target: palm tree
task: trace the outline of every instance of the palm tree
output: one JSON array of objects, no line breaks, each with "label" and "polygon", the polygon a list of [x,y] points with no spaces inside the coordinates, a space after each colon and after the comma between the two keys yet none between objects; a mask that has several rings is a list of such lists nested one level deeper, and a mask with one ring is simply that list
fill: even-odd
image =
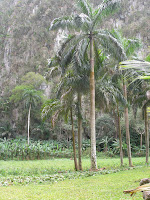
[{"label": "palm tree", "polygon": [[82,170],[82,164],[81,160],[82,150],[82,134],[81,130],[82,126],[82,115],[81,108],[82,96],[83,92],[87,89],[88,81],[87,71],[86,66],[84,70],[80,66],[81,63],[78,61],[77,57],[79,56],[77,52],[75,53],[77,54],[72,55],[72,61],[67,63],[66,65],[67,65],[66,69],[63,68],[61,63],[64,62],[61,60],[64,60],[56,55],[51,59],[49,61],[50,72],[49,75],[53,74],[52,73],[57,71],[57,76],[59,73],[59,80],[60,80],[57,86],[57,98],[64,92],[64,88],[68,87],[70,88],[71,87],[75,94],[76,92],[77,94],[77,100],[78,100],[77,104],[77,108],[78,128],[78,157],[79,161],[78,165],[79,170]]},{"label": "palm tree", "polygon": [[122,104],[124,107],[126,104],[126,100],[123,95],[119,89],[120,88],[114,87],[114,89],[112,93],[113,93],[112,96],[112,102],[116,105],[117,119],[118,124],[117,125],[119,136],[119,141],[120,151],[120,155],[121,167],[123,164],[123,154],[122,143],[122,139],[121,128],[120,115],[119,104]]},{"label": "palm tree", "polygon": [[73,120],[73,116],[74,98],[73,91],[70,87],[69,90],[67,87],[67,91],[63,93],[63,94],[60,99],[51,99],[46,101],[43,106],[42,111],[42,119],[51,118],[51,121],[53,126],[53,128],[55,124],[57,119],[61,116],[64,116],[65,120],[66,122],[68,118],[69,113],[70,114],[70,118],[72,127],[72,135],[73,143],[74,161],[75,169],[77,172],[78,168],[76,154],[75,142],[74,125]]},{"label": "palm tree", "polygon": [[49,66],[50,68],[50,75],[53,71],[57,71],[59,73],[60,77],[59,82],[57,86],[57,93],[58,93],[57,97],[64,93],[64,88],[69,88],[71,87],[77,97],[77,109],[78,127],[78,158],[79,160],[78,165],[79,170],[82,170],[82,163],[81,159],[82,153],[82,133],[81,128],[82,130],[82,105],[81,107],[82,99],[82,95],[88,91],[89,89],[89,80],[88,76],[89,72],[89,65],[87,66],[85,66],[85,62],[84,64],[85,68],[80,66],[81,64],[77,58],[79,56],[77,52],[73,55],[72,62],[68,64],[68,68],[63,71],[62,73],[62,68],[61,70],[60,66],[61,65],[56,55],[55,57],[54,57]]},{"label": "palm tree", "polygon": [[[125,61],[120,63],[120,65],[121,69],[125,70],[126,69],[135,69],[139,74],[134,81],[137,79],[148,80],[150,79],[149,72],[150,72],[149,68],[150,66],[150,62],[135,60],[128,60],[130,61]],[[149,141],[148,124],[147,107],[147,106],[149,102],[149,99],[144,105],[143,107],[144,111],[145,127],[145,136],[146,152],[146,162],[148,165],[149,155]]]},{"label": "palm tree", "polygon": [[50,30],[67,29],[65,28],[71,29],[72,35],[69,35],[64,42],[61,49],[58,53],[58,58],[60,62],[61,67],[64,69],[70,61],[74,52],[81,52],[82,58],[85,57],[89,60],[90,66],[90,111],[91,143],[91,169],[97,169],[96,152],[96,147],[95,124],[95,86],[94,69],[100,60],[99,55],[100,49],[105,49],[108,53],[112,53],[117,59],[124,58],[124,52],[122,48],[115,38],[107,31],[98,28],[98,23],[102,21],[107,16],[113,12],[117,6],[118,0],[107,0],[105,1],[95,9],[90,4],[87,0],[78,0],[78,7],[82,14],[77,14],[67,17],[55,18],[51,24]]},{"label": "palm tree", "polygon": [[29,140],[30,124],[31,108],[35,107],[39,104],[41,103],[42,99],[42,92],[37,90],[33,88],[33,86],[24,85],[20,85],[18,86],[17,86],[12,90],[12,94],[10,98],[10,101],[14,101],[13,102],[18,104],[19,102],[19,104],[23,102],[26,109],[27,107],[28,111],[28,120],[27,125],[28,123],[28,129],[27,133],[28,137],[28,143],[29,145]]},{"label": "palm tree", "polygon": [[[105,76],[105,79],[100,79],[97,81],[96,88],[97,99],[98,103],[100,101],[101,106],[103,105],[104,108],[108,110],[112,110],[110,109],[116,110],[113,108],[116,108],[117,118],[117,122],[116,129],[118,130],[119,136],[120,154],[121,167],[123,164],[123,158],[122,141],[121,127],[120,120],[120,115],[119,104],[123,105],[124,106],[126,105],[126,101],[121,91],[117,86],[117,84],[114,84],[110,78],[110,76],[108,81]],[[102,103],[103,102],[105,103]]]},{"label": "palm tree", "polygon": [[[89,89],[89,77],[88,79],[89,67],[84,65],[86,64],[84,62],[82,67],[81,68],[81,64],[77,58],[79,56],[77,52],[73,55],[72,62],[68,68],[70,68],[66,71],[66,75],[65,78],[68,86],[71,86],[73,90],[77,95],[77,109],[78,127],[78,155],[79,163],[78,161],[79,170],[82,170],[82,163],[81,159],[82,155],[82,130],[81,132],[82,126],[82,95],[88,91]],[[67,74],[68,72],[68,76]]]},{"label": "palm tree", "polygon": [[36,107],[38,103],[42,100],[41,94],[42,94],[41,92],[34,89],[24,89],[23,93],[22,94],[22,99],[26,108],[28,108],[28,144],[29,146],[29,141],[30,135],[29,137],[30,133],[29,135],[30,131],[30,123],[31,109],[32,107]]},{"label": "palm tree", "polygon": [[[113,30],[112,33],[113,36],[115,37],[122,47],[124,52],[124,58],[122,60],[127,60],[125,59],[130,58],[135,55],[136,50],[139,49],[140,45],[139,41],[135,39],[132,39],[134,40],[124,38],[121,33],[115,30]],[[132,165],[131,148],[130,141],[129,123],[128,111],[128,108],[127,103],[124,110],[125,121],[126,131],[126,138],[127,148],[129,164],[130,168]],[[124,96],[127,102],[127,83],[126,76],[123,72],[123,90]],[[117,61],[121,61],[121,58],[120,59]]]}]

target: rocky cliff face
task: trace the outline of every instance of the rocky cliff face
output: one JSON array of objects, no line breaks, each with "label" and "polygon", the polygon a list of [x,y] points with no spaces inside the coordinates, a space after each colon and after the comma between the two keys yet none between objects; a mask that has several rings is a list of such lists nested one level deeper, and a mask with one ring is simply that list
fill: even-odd
[{"label": "rocky cliff face", "polygon": [[[0,33],[2,32],[0,39],[0,85],[1,95],[8,93],[9,89],[14,87],[19,82],[22,75],[29,71],[33,71],[41,73],[43,72],[45,67],[47,64],[47,60],[53,53],[53,47],[54,33],[50,33],[49,30],[50,23],[54,17],[57,17],[69,12],[70,7],[68,2],[67,7],[63,1],[52,1],[42,0],[44,1],[36,0],[26,0],[22,1],[16,0],[8,0],[7,3],[4,1],[0,1],[0,7],[2,11],[0,16],[1,28]],[[5,26],[4,28],[1,26]]]},{"label": "rocky cliff face", "polygon": [[[43,74],[47,64],[47,59],[53,55],[53,49],[55,34],[57,34],[53,32],[49,32],[49,26],[51,21],[55,18],[64,15],[69,15],[72,11],[75,12],[75,9],[73,5],[74,1],[68,0],[26,0],[22,1],[16,0],[0,0],[0,92],[0,96],[9,95],[9,91],[17,84],[19,83],[21,77],[27,72],[31,71],[38,72]],[[144,46],[144,52],[146,52],[150,41],[150,25],[149,27],[150,19],[150,0],[123,0],[121,9],[113,18],[109,18],[107,23],[103,24],[104,26],[111,27],[122,28],[123,31],[126,37],[136,37],[140,38],[143,42]],[[101,1],[92,0],[93,4],[97,4],[101,2]]]}]

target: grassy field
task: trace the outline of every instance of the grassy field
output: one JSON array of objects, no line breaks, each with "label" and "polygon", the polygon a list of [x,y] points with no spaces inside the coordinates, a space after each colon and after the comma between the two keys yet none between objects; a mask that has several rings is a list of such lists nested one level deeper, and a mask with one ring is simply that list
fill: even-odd
[{"label": "grassy field", "polygon": [[[52,159],[50,160],[44,160],[24,161],[0,161],[0,176],[17,175],[23,175],[23,174],[28,175],[35,174],[33,175],[48,174],[53,174],[58,172],[59,171],[63,171],[61,172],[68,171],[74,171],[74,163],[72,159]],[[109,170],[110,169],[115,169],[120,167],[120,159],[118,158],[104,158],[102,159],[98,158],[97,160],[98,168],[104,168],[104,167]],[[138,158],[133,158],[133,165],[136,166],[140,166],[144,165],[145,161],[145,158],[140,158],[136,157]],[[90,168],[90,160],[86,158],[84,158],[83,160],[82,158],[83,170],[89,170]],[[124,160],[124,166],[128,166],[128,160],[126,157]]]},{"label": "grassy field", "polygon": [[[145,158],[134,158],[133,162],[135,166],[139,166],[131,169],[127,168],[128,161],[129,160],[125,159],[125,167],[116,173],[112,173],[112,169],[119,169],[119,165],[120,163],[118,158],[114,159],[98,159],[98,164],[99,168],[104,167],[106,168],[108,173],[104,175],[99,173],[86,174],[90,172],[80,172],[78,177],[76,177],[73,166],[73,160],[67,159],[61,159],[34,161],[0,161],[0,180],[4,179],[7,180],[11,178],[14,182],[17,177],[26,177],[27,180],[34,176],[39,177],[44,177],[50,175],[56,176],[58,173],[58,182],[55,178],[53,182],[43,181],[37,183],[29,182],[30,183],[25,182],[23,185],[17,182],[14,184],[0,187],[1,194],[0,195],[0,200],[52,200],[50,199],[59,200],[74,200],[72,199],[79,200],[107,200],[124,200],[133,199],[128,195],[123,193],[124,190],[129,189],[136,188],[139,184],[140,179],[150,177],[150,167],[140,166],[145,162]],[[83,159],[83,166],[84,170],[90,169],[90,163],[89,159]],[[73,174],[69,180],[70,177],[59,180],[61,176],[65,174]],[[142,200],[142,194],[140,193],[135,196],[135,200]]]}]

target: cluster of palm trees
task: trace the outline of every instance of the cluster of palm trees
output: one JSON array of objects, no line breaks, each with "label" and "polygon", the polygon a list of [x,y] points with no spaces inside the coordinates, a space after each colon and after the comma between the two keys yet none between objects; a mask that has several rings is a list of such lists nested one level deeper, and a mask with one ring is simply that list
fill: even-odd
[{"label": "cluster of palm trees", "polygon": [[[126,138],[129,162],[129,166],[132,166],[130,141],[129,124],[128,114],[127,93],[128,72],[123,71],[123,72],[118,71],[119,62],[124,61],[133,56],[135,52],[140,46],[139,41],[134,39],[134,40],[124,38],[121,33],[115,30],[110,31],[101,29],[101,23],[107,16],[111,14],[117,9],[120,2],[115,0],[102,1],[104,2],[95,9],[87,0],[77,0],[77,7],[80,13],[81,14],[76,13],[71,15],[54,19],[50,26],[50,30],[67,29],[71,34],[64,38],[61,46],[59,50],[53,58],[49,60],[50,73],[56,70],[58,70],[60,74],[60,81],[57,87],[57,94],[56,99],[47,101],[43,107],[42,114],[42,118],[50,117],[54,126],[56,120],[61,116],[65,116],[66,121],[69,115],[72,125],[72,130],[74,153],[75,168],[80,170],[82,169],[81,154],[82,136],[81,132],[82,120],[82,95],[90,93],[90,122],[91,136],[90,134],[91,142],[91,170],[97,170],[96,149],[95,115],[95,103],[100,107],[106,108],[110,109],[110,103],[112,110],[116,110],[118,121],[117,128],[120,144],[120,151],[121,165],[123,165],[122,140],[120,124],[120,113],[119,108],[120,104],[124,105],[125,120],[126,126]],[[78,122],[78,152],[79,164],[77,165],[75,146],[73,115],[73,110],[76,110]],[[77,100],[77,104],[73,103]]]}]

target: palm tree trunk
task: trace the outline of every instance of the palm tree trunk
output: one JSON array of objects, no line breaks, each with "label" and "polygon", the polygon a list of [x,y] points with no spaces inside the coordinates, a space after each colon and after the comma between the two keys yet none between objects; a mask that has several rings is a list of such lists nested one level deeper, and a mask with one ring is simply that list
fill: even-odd
[{"label": "palm tree trunk", "polygon": [[94,55],[93,38],[92,33],[90,33],[90,63],[91,67],[90,76],[90,120],[91,136],[91,168],[92,170],[96,170],[97,168],[96,151],[96,140],[95,123],[95,85],[94,68]]},{"label": "palm tree trunk", "polygon": [[120,116],[119,112],[118,103],[117,104],[117,111],[118,121],[117,119],[118,123],[118,128],[119,138],[120,152],[120,156],[121,166],[123,166],[123,155],[122,142],[121,128],[120,120]]},{"label": "palm tree trunk", "polygon": [[[114,135],[114,138],[117,139],[119,135],[119,131],[118,122],[118,115],[115,111],[114,106],[113,109],[113,114],[115,122],[116,132]],[[117,104],[117,106],[118,106],[118,105]]]},{"label": "palm tree trunk", "polygon": [[[132,163],[131,152],[130,137],[129,128],[129,121],[128,112],[128,108],[126,105],[124,112],[125,116],[125,120],[126,134],[127,149],[129,164],[129,166],[132,167]],[[127,101],[127,90],[126,85],[123,79],[123,86],[124,96]]]},{"label": "palm tree trunk", "polygon": [[76,155],[75,140],[74,127],[73,121],[72,108],[72,106],[70,109],[71,117],[72,131],[73,144],[73,148],[74,160],[75,169],[77,172],[78,168]]},{"label": "palm tree trunk", "polygon": [[30,125],[30,115],[31,107],[31,103],[29,107],[28,118],[28,146],[29,144],[29,137]]},{"label": "palm tree trunk", "polygon": [[148,164],[149,160],[149,137],[148,124],[148,118],[147,111],[147,107],[145,107],[145,114],[144,112],[145,116],[145,138],[146,152],[146,164]]},{"label": "palm tree trunk", "polygon": [[141,132],[140,137],[141,135],[140,140],[140,147],[142,150],[143,142],[143,137]]},{"label": "palm tree trunk", "polygon": [[81,112],[81,93],[78,93],[78,155],[79,163],[78,161],[79,166],[79,170],[82,170],[82,163],[81,159],[82,153],[82,134],[81,129],[82,125]]}]

